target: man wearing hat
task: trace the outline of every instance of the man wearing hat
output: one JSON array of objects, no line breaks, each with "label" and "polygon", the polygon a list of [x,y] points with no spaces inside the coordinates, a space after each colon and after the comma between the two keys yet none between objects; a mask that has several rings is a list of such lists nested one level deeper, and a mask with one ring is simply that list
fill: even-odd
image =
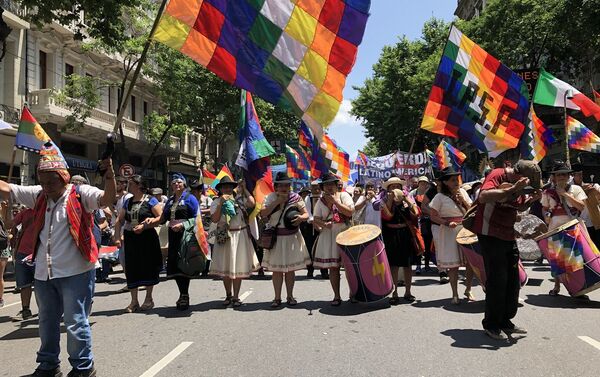
[{"label": "man wearing hat", "polygon": [[111,159],[100,161],[99,166],[104,173],[105,184],[104,191],[88,185],[75,186],[69,183],[70,177],[67,164],[55,146],[48,144],[41,151],[37,171],[39,186],[22,186],[0,181],[0,195],[33,209],[35,214],[30,235],[35,241],[33,258],[35,262],[35,292],[39,310],[39,335],[41,344],[37,357],[38,367],[32,376],[62,376],[60,369],[60,326],[62,317],[66,327],[69,359],[73,369],[69,376],[96,376],[91,346],[91,328],[88,320],[94,292],[95,263],[98,259],[98,249],[92,233],[93,220],[92,212],[97,209],[112,205],[115,197],[116,183]]},{"label": "man wearing hat", "polygon": [[374,181],[369,181],[365,183],[364,195],[366,200],[365,211],[365,218],[364,223],[374,225],[381,227],[381,216],[380,207],[375,208],[375,202],[377,199],[377,193]]},{"label": "man wearing hat", "polygon": [[[545,219],[549,229],[553,229],[562,225],[575,218],[579,218],[584,210],[587,197],[583,189],[578,185],[569,183],[573,170],[562,162],[556,162],[550,174],[553,183],[543,191],[541,202]],[[560,287],[560,283],[558,276],[554,276],[555,284],[554,288],[548,293],[553,296],[559,295]]]},{"label": "man wearing hat", "polygon": [[[312,181],[310,185],[310,194],[304,198],[305,207],[309,217],[307,221],[301,224],[301,231],[307,248],[311,258],[311,262],[314,262],[314,245],[320,233],[321,229],[313,223],[314,216],[313,215],[313,211],[322,194],[320,186],[320,180],[317,179]],[[312,263],[307,267],[307,277],[313,278],[314,274],[314,268]],[[328,270],[323,268],[320,271],[322,279],[329,279],[329,274]]]},{"label": "man wearing hat", "polygon": [[474,221],[468,229],[477,234],[483,257],[487,277],[485,315],[482,322],[486,335],[497,340],[507,340],[506,334],[525,334],[526,330],[514,325],[511,320],[517,313],[520,286],[518,266],[519,253],[516,246],[514,225],[517,220],[517,212],[527,209],[535,201],[541,199],[541,170],[534,161],[520,160],[512,167],[498,168],[491,171],[487,176],[481,188]]},{"label": "man wearing hat", "polygon": [[[583,164],[572,164],[573,174],[573,183],[583,188],[585,193],[588,198],[595,197],[596,202],[600,202],[600,185],[593,183],[583,183]],[[589,207],[590,204],[586,202],[586,205],[581,213],[581,217],[585,223],[592,240],[596,246],[600,247],[600,229],[596,229],[592,221],[592,215],[590,213],[590,209],[594,210],[594,208]],[[598,214],[600,210],[598,207],[594,212]]]}]

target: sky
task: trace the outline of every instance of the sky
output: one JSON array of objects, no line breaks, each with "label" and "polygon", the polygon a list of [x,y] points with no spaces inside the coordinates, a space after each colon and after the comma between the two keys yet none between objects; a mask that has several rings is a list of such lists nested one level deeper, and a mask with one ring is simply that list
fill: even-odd
[{"label": "sky", "polygon": [[457,0],[371,0],[370,15],[362,42],[359,48],[355,65],[347,80],[342,104],[335,120],[328,128],[329,135],[344,149],[350,154],[351,160],[355,157],[358,149],[363,148],[367,141],[364,135],[364,130],[359,121],[350,115],[351,105],[350,101],[358,96],[358,91],[351,88],[355,86],[362,86],[365,80],[372,75],[372,66],[378,61],[382,48],[387,45],[394,45],[401,36],[405,35],[412,40],[420,38],[423,24],[432,17],[441,18],[449,22],[454,18],[453,14],[457,4]]}]

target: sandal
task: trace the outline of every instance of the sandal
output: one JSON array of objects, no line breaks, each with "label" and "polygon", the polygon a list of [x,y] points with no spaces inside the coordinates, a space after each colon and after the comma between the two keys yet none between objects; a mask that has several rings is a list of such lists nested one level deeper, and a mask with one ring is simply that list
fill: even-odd
[{"label": "sandal", "polygon": [[549,291],[549,295],[552,296],[558,296],[559,294],[559,290],[553,289]]},{"label": "sandal", "polygon": [[140,308],[143,311],[150,310],[154,308],[154,304],[153,300],[149,300],[151,301],[145,302],[143,303]]},{"label": "sandal", "polygon": [[178,310],[183,311],[188,309],[189,307],[189,295],[185,294],[182,294],[176,303],[176,306]]},{"label": "sandal", "polygon": [[342,302],[340,298],[336,298],[330,302],[330,305],[336,307],[340,306]]},{"label": "sandal", "polygon": [[414,296],[410,294],[404,296],[404,299],[409,302],[414,302],[416,300],[415,296]]},{"label": "sandal", "polygon": [[124,309],[125,313],[132,313],[136,312],[140,310],[140,308],[139,304],[135,303],[137,304],[131,305],[131,304]]},{"label": "sandal", "polygon": [[464,295],[468,300],[469,301],[476,301],[475,297],[472,293],[472,291],[466,291],[465,290]]},{"label": "sandal", "polygon": [[234,307],[240,307],[242,305],[242,301],[238,298],[234,298],[233,300],[232,298],[233,306]]},{"label": "sandal", "polygon": [[282,300],[280,299],[274,299],[271,304],[270,307],[272,308],[276,308],[280,306],[282,302]]},{"label": "sandal", "polygon": [[455,305],[459,305],[460,303],[459,297],[457,296],[453,296],[453,297],[451,301],[452,304]]},{"label": "sandal", "polygon": [[222,303],[223,306],[228,306],[230,305],[232,301],[232,297],[231,295],[227,295],[225,300]]},{"label": "sandal", "polygon": [[390,306],[391,305],[398,305],[400,302],[400,300],[398,296],[394,296],[389,299]]},{"label": "sandal", "polygon": [[296,299],[292,297],[288,297],[286,301],[287,301],[287,305],[292,306],[294,306],[298,304],[297,300]]}]

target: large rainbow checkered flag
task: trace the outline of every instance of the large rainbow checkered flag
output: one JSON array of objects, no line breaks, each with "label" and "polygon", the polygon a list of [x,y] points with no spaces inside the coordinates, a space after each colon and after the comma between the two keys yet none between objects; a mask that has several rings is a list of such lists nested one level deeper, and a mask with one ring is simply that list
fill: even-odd
[{"label": "large rainbow checkered flag", "polygon": [[356,58],[358,46],[362,41],[371,0],[321,0],[315,1],[261,0],[170,0],[153,38],[187,55],[232,85],[247,90],[268,101],[298,114],[310,127],[314,133],[320,137],[323,128],[329,125],[335,117],[342,101],[346,77],[350,73]]},{"label": "large rainbow checkered flag", "polygon": [[552,130],[543,123],[540,118],[537,117],[532,104],[530,109],[529,120],[520,141],[520,145],[521,157],[527,160],[531,160],[539,163],[546,155],[550,145],[555,141]]},{"label": "large rainbow checkered flag", "polygon": [[594,133],[579,121],[572,117],[568,116],[567,121],[568,142],[570,148],[595,153],[600,153],[600,137]]},{"label": "large rainbow checkered flag", "polygon": [[448,143],[443,139],[438,146],[435,153],[435,157],[434,161],[433,166],[439,170],[442,170],[448,167],[452,167],[454,170],[458,171],[462,170],[462,166],[467,156],[459,150]]},{"label": "large rainbow checkered flag", "polygon": [[453,26],[442,56],[420,127],[431,132],[464,140],[469,142],[482,152],[487,152],[491,157],[495,157],[505,150],[515,148],[518,144],[526,123],[529,110],[527,87],[523,79],[460,32],[457,28]]}]

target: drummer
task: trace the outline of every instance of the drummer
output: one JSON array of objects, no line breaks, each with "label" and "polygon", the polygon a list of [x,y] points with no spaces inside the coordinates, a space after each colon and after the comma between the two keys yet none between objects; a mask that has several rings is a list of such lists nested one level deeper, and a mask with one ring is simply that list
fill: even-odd
[{"label": "drummer", "polygon": [[275,297],[271,304],[272,308],[280,307],[281,301],[282,285],[285,277],[287,295],[286,300],[288,306],[295,306],[297,302],[293,295],[293,291],[295,280],[295,271],[306,268],[311,262],[304,240],[299,230],[299,225],[309,217],[305,207],[305,202],[298,194],[291,192],[292,179],[284,172],[278,172],[274,181],[275,192],[268,195],[265,199],[261,212],[261,217],[268,220],[269,224],[276,229],[277,235],[274,247],[269,250],[265,249],[262,264],[265,269],[272,272],[272,279]]},{"label": "drummer", "polygon": [[338,190],[339,178],[330,173],[325,173],[321,178],[320,187],[322,191],[322,196],[315,205],[313,223],[316,227],[320,228],[321,232],[316,242],[314,260],[313,264],[315,268],[325,268],[329,269],[329,277],[334,295],[331,306],[341,306],[340,283],[340,270],[341,260],[336,242],[337,235],[348,228],[354,211],[354,204],[352,198],[347,192]]},{"label": "drummer", "polygon": [[405,291],[404,299],[409,302],[415,301],[415,297],[411,294],[412,272],[411,267],[417,256],[417,251],[414,246],[413,236],[409,228],[412,218],[416,218],[419,214],[418,206],[407,196],[403,193],[403,187],[404,181],[397,177],[392,177],[383,183],[383,188],[387,190],[387,195],[384,200],[381,207],[382,221],[382,233],[394,285],[394,289],[389,303],[396,306],[400,301],[398,294],[399,267],[403,267]]},{"label": "drummer", "polygon": [[[585,193],[588,197],[595,196],[598,202],[600,202],[600,185],[593,183],[583,183],[583,165],[579,164],[572,164],[573,174],[573,183],[582,187]],[[596,229],[593,224],[588,207],[587,203],[581,214],[581,217],[584,221],[587,228],[589,234],[592,240],[597,247],[600,247],[600,229]]]},{"label": "drummer", "polygon": [[[574,219],[580,218],[582,212],[585,207],[585,201],[587,197],[581,186],[569,183],[573,170],[564,163],[558,161],[550,172],[553,184],[544,190],[541,201],[546,222],[550,230],[558,227]],[[551,271],[555,281],[554,288],[548,293],[552,296],[557,296],[560,290],[560,281],[555,271]]]}]

